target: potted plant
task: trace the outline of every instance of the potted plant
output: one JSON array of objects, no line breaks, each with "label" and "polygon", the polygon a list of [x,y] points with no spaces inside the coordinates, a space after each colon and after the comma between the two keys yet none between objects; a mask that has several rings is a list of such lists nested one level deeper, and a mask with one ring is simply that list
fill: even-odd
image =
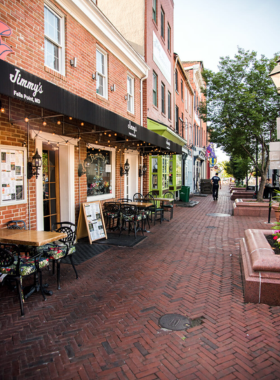
[{"label": "potted plant", "polygon": [[274,210],[277,222],[279,222],[280,216],[280,191],[278,190],[274,190],[275,195],[272,198],[274,201],[271,202],[271,206],[273,209]]}]

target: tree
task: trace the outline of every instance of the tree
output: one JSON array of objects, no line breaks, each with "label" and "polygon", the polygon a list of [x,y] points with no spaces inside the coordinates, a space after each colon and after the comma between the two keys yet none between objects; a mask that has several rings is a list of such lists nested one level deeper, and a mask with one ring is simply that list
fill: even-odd
[{"label": "tree", "polygon": [[210,136],[210,141],[215,143],[231,156],[243,158],[250,158],[261,177],[261,182],[257,200],[261,202],[269,163],[269,142],[276,140],[276,117],[280,107],[276,89],[272,81],[268,76],[276,64],[276,57],[270,60],[263,56],[259,60],[255,51],[250,52],[239,48],[234,58],[224,57],[220,58],[219,71],[215,73],[207,69],[202,73],[207,86],[202,91],[206,97],[206,101],[199,108],[201,116],[208,125],[208,129]]},{"label": "tree", "polygon": [[243,183],[244,178],[247,177],[248,173],[249,172],[251,168],[250,161],[248,158],[246,159],[239,157],[232,156],[230,160],[226,162],[225,167],[226,172],[236,179],[238,184],[241,182]]}]

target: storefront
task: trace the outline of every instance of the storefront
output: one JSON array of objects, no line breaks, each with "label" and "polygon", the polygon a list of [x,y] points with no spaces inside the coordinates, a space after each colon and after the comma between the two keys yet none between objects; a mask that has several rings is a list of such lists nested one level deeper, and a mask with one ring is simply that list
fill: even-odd
[{"label": "storefront", "polygon": [[[21,175],[18,168],[14,192],[2,191],[1,205],[27,203],[26,220],[37,229],[47,229],[57,219],[75,222],[81,202],[113,199],[132,195],[143,187],[139,170],[145,164],[148,168],[149,162],[148,157],[156,151],[160,156],[172,153],[181,154],[182,150],[181,146],[123,117],[8,63],[0,59],[0,70],[1,74],[0,89],[1,99],[6,111],[0,115],[2,125],[11,126],[8,147],[1,145],[2,159],[10,157],[19,157],[19,151],[23,159],[9,161],[21,168]],[[35,177],[27,179],[27,164],[36,150],[43,160],[35,183]],[[4,174],[6,169],[2,160],[1,190],[8,185]],[[19,149],[19,138],[15,139],[16,144],[13,145],[13,134],[20,136],[21,147]],[[130,168],[128,172],[124,170],[124,162],[129,162]]]}]

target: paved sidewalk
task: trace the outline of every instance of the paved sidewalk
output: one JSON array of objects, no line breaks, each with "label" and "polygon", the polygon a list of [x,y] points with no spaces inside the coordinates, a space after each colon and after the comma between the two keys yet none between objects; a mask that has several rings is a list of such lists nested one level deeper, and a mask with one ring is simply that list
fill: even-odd
[{"label": "paved sidewalk", "polygon": [[[62,265],[61,291],[57,291],[55,278],[50,277],[50,287],[56,291],[44,303],[39,293],[32,295],[25,304],[25,317],[20,317],[20,310],[17,296],[5,295],[5,287],[0,287],[0,343],[0,378],[4,380],[13,379],[49,379],[53,380],[118,379],[172,380],[179,379],[280,379],[280,308],[244,303],[239,261],[239,239],[244,236],[244,230],[250,228],[262,229],[267,227],[265,219],[249,217],[219,217],[207,216],[208,213],[232,213],[232,204],[227,186],[223,186],[218,202],[214,202],[211,196],[191,198],[201,202],[193,208],[175,207],[173,220],[152,227],[147,239],[134,248],[112,248],[77,267],[80,278],[76,281],[71,265]],[[203,323],[186,331],[165,331],[159,327],[158,321],[161,316],[169,313],[178,313],[192,318],[203,317]]]}]

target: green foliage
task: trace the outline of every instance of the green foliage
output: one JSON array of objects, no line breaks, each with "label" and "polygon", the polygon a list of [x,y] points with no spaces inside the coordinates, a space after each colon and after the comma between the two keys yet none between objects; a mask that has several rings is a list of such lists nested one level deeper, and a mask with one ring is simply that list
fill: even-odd
[{"label": "green foliage", "polygon": [[251,167],[249,158],[245,159],[241,157],[236,156],[232,156],[230,160],[231,161],[226,162],[225,167],[226,172],[236,179],[238,183],[244,179],[247,175],[247,174]]},{"label": "green foliage", "polygon": [[276,88],[268,75],[276,65],[276,57],[270,60],[263,56],[257,60],[257,53],[243,50],[239,48],[234,58],[224,57],[220,58],[219,71],[215,73],[207,69],[202,73],[206,84],[206,88],[202,90],[207,100],[200,107],[200,115],[209,126],[210,141],[215,143],[231,156],[251,159],[263,179],[267,171],[268,165],[268,142],[276,140],[276,119],[280,106]]}]

